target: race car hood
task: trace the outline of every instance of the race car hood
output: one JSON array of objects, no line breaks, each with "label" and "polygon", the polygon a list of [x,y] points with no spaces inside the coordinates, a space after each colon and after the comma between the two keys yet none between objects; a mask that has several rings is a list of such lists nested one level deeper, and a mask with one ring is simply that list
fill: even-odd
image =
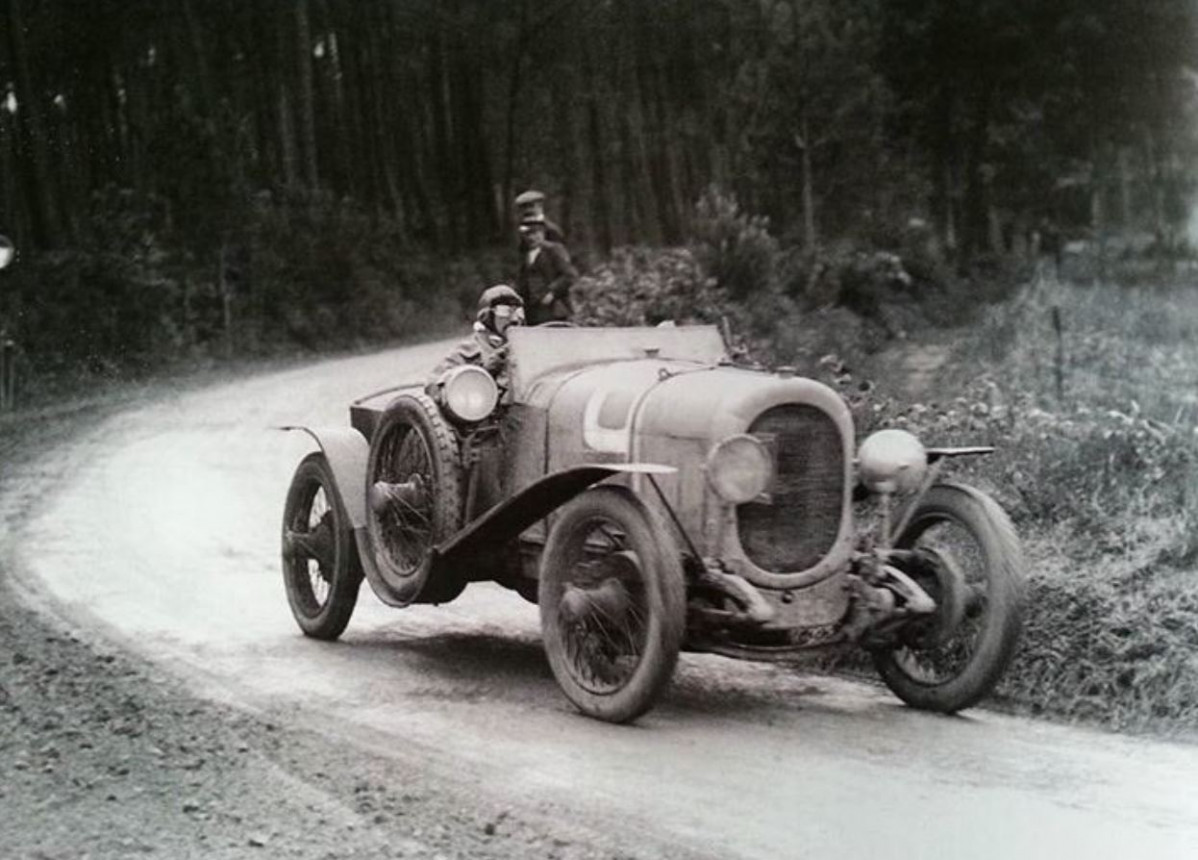
[{"label": "race car hood", "polygon": [[[836,392],[813,380],[711,364],[650,359],[638,359],[564,370],[545,375],[526,394],[525,403],[547,411],[549,444],[548,470],[584,462],[654,462],[694,469],[696,456],[705,457],[710,447],[730,435],[745,432],[757,416],[775,406],[790,403],[810,404],[829,414],[841,426],[852,427],[847,408]],[[851,445],[851,431],[845,436]]]}]

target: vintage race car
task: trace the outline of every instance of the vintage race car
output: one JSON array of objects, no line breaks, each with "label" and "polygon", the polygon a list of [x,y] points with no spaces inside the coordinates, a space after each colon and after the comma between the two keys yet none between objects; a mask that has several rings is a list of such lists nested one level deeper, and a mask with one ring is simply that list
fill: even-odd
[{"label": "vintage race car", "polygon": [[[333,640],[348,624],[363,576],[382,601],[393,606],[451,601],[472,581],[495,581],[539,604],[544,644],[554,675],[568,698],[587,715],[615,722],[632,720],[652,707],[672,675],[680,650],[713,652],[736,658],[778,660],[812,648],[864,646],[889,688],[912,706],[949,713],[972,705],[989,692],[1010,660],[1021,626],[1023,564],[1019,543],[1006,514],[989,496],[970,486],[940,479],[949,457],[990,452],[991,448],[929,449],[903,430],[879,430],[856,447],[851,412],[835,390],[784,368],[773,373],[734,364],[716,327],[583,328],[549,326],[510,332],[510,390],[501,400],[493,377],[477,366],[458,367],[445,375],[435,400],[421,385],[380,392],[350,405],[350,428],[305,428],[320,448],[300,463],[287,496],[282,537],[284,580],[293,615],[306,635]],[[855,512],[869,505],[871,528],[857,528]]]}]

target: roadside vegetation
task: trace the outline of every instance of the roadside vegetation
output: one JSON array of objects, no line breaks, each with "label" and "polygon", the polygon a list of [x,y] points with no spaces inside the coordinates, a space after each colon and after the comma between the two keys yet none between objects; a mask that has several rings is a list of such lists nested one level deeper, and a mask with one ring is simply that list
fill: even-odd
[{"label": "roadside vegetation", "polygon": [[[665,320],[719,322],[739,338],[749,360],[791,365],[838,388],[853,408],[861,435],[881,427],[907,427],[931,445],[994,445],[996,454],[954,462],[951,472],[985,487],[1009,510],[1025,544],[1030,566],[1026,631],[1015,663],[997,693],[1010,708],[1117,728],[1191,731],[1198,726],[1198,276],[1193,264],[1157,266],[1137,277],[1144,260],[1112,261],[1108,280],[1070,275],[1093,261],[1066,259],[1059,274],[1050,258],[963,275],[920,267],[923,260],[896,250],[862,247],[807,261],[778,248],[762,224],[724,200],[706,239],[680,250],[621,249],[580,284],[580,317],[596,324],[653,324]],[[902,358],[932,350],[939,358],[914,389]],[[740,277],[763,279],[748,289],[735,281]]]},{"label": "roadside vegetation", "polygon": [[[745,212],[731,194],[711,187],[696,204],[689,243],[672,247],[621,246],[591,264],[575,289],[577,322],[594,326],[705,322],[719,324],[746,361],[792,366],[839,389],[854,410],[860,434],[888,426],[907,427],[932,445],[993,444],[996,455],[956,462],[952,472],[984,486],[1010,511],[1029,553],[1030,598],[1023,646],[997,693],[1011,708],[1120,728],[1188,731],[1198,728],[1198,285],[1193,260],[1133,253],[1109,260],[1101,277],[1094,256],[1014,255],[965,266],[951,265],[918,222],[888,235],[849,238],[812,251],[776,238],[767,219]],[[96,202],[110,228],[91,245],[40,255],[9,272],[8,303],[38,295],[20,309],[23,333],[17,414],[0,415],[0,446],[27,418],[136,393],[139,380],[164,374],[216,379],[235,368],[371,347],[459,330],[471,317],[478,287],[508,277],[516,252],[506,246],[453,257],[416,252],[382,222],[345,202],[298,197],[261,198],[248,216],[254,253],[204,277],[165,238],[170,228],[121,196]],[[915,381],[904,359],[926,353],[932,357]],[[222,306],[221,278],[233,307]]]}]

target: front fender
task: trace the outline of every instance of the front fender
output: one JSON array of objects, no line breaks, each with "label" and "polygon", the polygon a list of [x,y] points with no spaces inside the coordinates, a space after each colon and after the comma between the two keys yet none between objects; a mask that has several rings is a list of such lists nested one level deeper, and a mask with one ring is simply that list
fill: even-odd
[{"label": "front fender", "polygon": [[496,505],[457,534],[437,546],[434,564],[452,566],[480,553],[495,550],[553,511],[597,482],[620,473],[651,474],[668,474],[678,471],[670,466],[640,463],[581,464],[551,473],[525,488],[509,499]]},{"label": "front fender", "polygon": [[368,533],[365,486],[370,446],[361,432],[352,428],[312,428],[300,426],[285,426],[280,429],[302,431],[313,439],[326,457],[334,478],[333,491],[349,522],[358,551],[357,555],[364,575],[372,590],[383,603],[392,606],[403,607],[411,603],[413,595],[394,591],[381,576],[374,562],[374,553]]},{"label": "front fender", "polygon": [[354,531],[366,526],[366,506],[365,483],[369,452],[369,444],[363,435],[354,428],[312,428],[301,426],[283,426],[284,431],[298,430],[305,433],[315,441],[328,461],[335,483],[334,490]]}]

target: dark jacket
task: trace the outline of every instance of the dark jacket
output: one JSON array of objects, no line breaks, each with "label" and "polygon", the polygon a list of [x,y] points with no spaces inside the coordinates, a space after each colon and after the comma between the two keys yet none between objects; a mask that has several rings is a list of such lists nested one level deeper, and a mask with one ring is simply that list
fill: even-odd
[{"label": "dark jacket", "polygon": [[[579,276],[564,245],[546,240],[534,261],[530,265],[527,252],[523,254],[517,282],[517,289],[523,298],[529,325],[537,325],[545,322],[568,320],[572,312],[570,288]],[[547,295],[552,297],[552,301],[546,305],[545,300]]]}]

